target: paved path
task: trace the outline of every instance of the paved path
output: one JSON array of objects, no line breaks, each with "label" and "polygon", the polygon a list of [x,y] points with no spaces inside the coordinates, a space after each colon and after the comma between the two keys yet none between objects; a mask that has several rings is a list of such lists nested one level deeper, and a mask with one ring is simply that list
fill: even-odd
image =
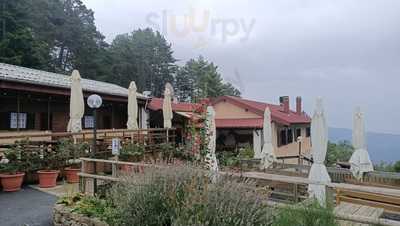
[{"label": "paved path", "polygon": [[56,196],[52,195],[26,187],[21,190],[22,191],[9,193],[0,192],[0,226],[52,226],[52,207],[57,200]]}]

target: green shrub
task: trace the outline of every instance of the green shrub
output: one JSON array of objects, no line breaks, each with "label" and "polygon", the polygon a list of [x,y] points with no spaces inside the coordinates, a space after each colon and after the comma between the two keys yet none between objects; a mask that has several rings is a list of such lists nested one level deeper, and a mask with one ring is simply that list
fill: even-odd
[{"label": "green shrub", "polygon": [[96,196],[85,196],[81,194],[77,193],[71,195],[60,198],[57,203],[59,204],[63,204],[71,208],[73,212],[85,215],[90,217],[94,217],[98,218],[107,222],[113,223],[116,218],[116,212],[110,201],[107,199],[101,199]]},{"label": "green shrub", "polygon": [[254,156],[254,149],[249,145],[244,146],[246,147],[240,148],[238,156],[239,159],[252,159]]},{"label": "green shrub", "polygon": [[231,151],[220,151],[222,152],[217,152],[217,156],[218,162],[221,166],[233,167],[241,165],[240,164],[240,160],[236,153]]},{"label": "green shrub", "polygon": [[314,201],[311,205],[299,205],[291,206],[284,208],[280,210],[277,216],[274,220],[272,226],[336,226],[338,225],[335,219],[332,208],[325,208],[320,206],[318,202]]},{"label": "green shrub", "polygon": [[126,161],[130,161],[135,162],[141,161],[144,155],[144,148],[142,145],[131,143],[127,143],[129,144],[124,145],[121,150],[119,156],[120,160]]},{"label": "green shrub", "polygon": [[166,169],[148,169],[146,173],[142,174],[133,174],[126,177],[122,182],[117,184],[111,189],[110,196],[116,211],[115,225],[167,226],[184,226],[197,225],[222,226],[227,225],[231,226],[240,225],[269,225],[272,219],[271,210],[261,201],[263,199],[248,189],[248,184],[231,181],[226,178],[222,178],[217,184],[211,184],[206,172],[186,167],[174,167]]}]

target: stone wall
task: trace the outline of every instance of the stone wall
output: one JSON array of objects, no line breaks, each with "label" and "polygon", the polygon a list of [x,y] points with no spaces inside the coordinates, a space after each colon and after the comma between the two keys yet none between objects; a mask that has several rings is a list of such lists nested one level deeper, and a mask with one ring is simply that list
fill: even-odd
[{"label": "stone wall", "polygon": [[56,226],[109,226],[108,224],[96,218],[91,218],[77,213],[73,213],[72,210],[64,205],[60,204],[56,204],[53,209],[53,225]]}]

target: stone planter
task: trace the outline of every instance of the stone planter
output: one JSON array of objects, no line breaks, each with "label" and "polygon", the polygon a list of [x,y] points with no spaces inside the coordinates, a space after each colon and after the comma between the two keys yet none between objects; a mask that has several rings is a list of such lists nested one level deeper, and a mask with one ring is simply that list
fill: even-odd
[{"label": "stone planter", "polygon": [[75,213],[72,212],[71,208],[68,207],[62,204],[56,204],[53,209],[53,225],[56,226],[89,226],[87,225],[94,226],[109,226],[107,223],[100,220],[96,218],[91,218],[87,216],[81,214]]}]

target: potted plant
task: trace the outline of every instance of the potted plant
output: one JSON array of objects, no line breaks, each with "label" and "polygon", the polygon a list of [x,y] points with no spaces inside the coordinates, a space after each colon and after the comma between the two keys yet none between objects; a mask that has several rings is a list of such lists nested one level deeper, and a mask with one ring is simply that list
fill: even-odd
[{"label": "potted plant", "polygon": [[21,167],[19,160],[16,153],[11,150],[12,151],[7,151],[5,154],[5,158],[1,158],[0,163],[0,174],[1,184],[3,188],[3,191],[9,192],[18,191],[22,188],[21,187],[25,173],[20,171]]},{"label": "potted plant", "polygon": [[87,144],[85,143],[74,144],[70,139],[64,139],[60,141],[60,143],[57,148],[57,152],[63,155],[64,155],[64,159],[67,166],[64,170],[65,176],[68,184],[69,183],[77,183],[79,182],[79,178],[78,174],[81,170],[79,157],[83,156],[85,153],[86,148],[87,150]]},{"label": "potted plant", "polygon": [[[120,152],[119,159],[119,160],[129,162],[139,162],[143,160],[144,154],[144,147],[138,144],[129,143],[129,144],[123,146]],[[133,167],[129,165],[121,165],[121,170],[124,171],[128,172],[129,171],[133,171],[135,167]],[[138,172],[143,172],[143,167],[138,167]]]},{"label": "potted plant", "polygon": [[44,151],[42,158],[42,170],[37,171],[38,176],[39,180],[39,187],[44,188],[48,188],[55,187],[56,185],[57,179],[60,172],[58,169],[59,169],[60,164],[60,160],[62,161],[56,151],[55,151],[50,148],[49,148],[45,150]]}]

